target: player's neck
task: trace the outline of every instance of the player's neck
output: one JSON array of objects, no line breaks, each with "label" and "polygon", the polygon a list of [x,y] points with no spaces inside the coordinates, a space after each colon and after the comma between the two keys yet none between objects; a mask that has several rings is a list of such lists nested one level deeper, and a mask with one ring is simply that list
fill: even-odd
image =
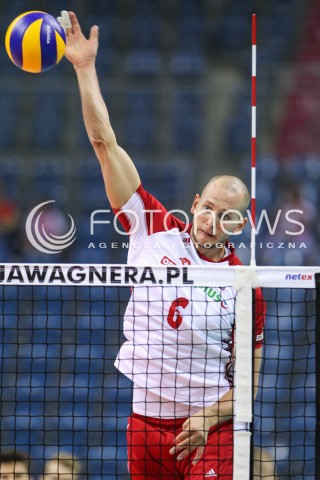
[{"label": "player's neck", "polygon": [[224,256],[225,250],[224,245],[222,246],[216,247],[214,246],[210,248],[205,248],[198,244],[194,244],[197,251],[200,254],[215,262],[219,262]]},{"label": "player's neck", "polygon": [[198,253],[199,254],[206,257],[211,260],[215,262],[219,262],[224,256],[225,250],[224,244],[220,244],[218,248],[218,246],[212,246],[211,248],[207,248],[199,244],[194,237],[191,230],[190,234],[191,238],[191,239],[195,248]]}]

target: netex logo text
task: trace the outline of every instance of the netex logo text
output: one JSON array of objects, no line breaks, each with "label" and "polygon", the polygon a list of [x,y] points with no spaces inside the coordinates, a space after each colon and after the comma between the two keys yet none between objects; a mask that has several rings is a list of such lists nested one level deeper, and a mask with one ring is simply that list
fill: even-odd
[{"label": "netex logo text", "polygon": [[299,281],[299,280],[303,281],[307,280],[311,281],[313,278],[313,274],[303,274],[300,273],[296,274],[286,274],[286,280],[295,280]]}]

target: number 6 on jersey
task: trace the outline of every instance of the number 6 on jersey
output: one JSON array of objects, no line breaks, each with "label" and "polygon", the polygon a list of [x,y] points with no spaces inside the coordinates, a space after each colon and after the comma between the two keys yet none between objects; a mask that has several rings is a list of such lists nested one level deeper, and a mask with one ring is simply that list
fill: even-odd
[{"label": "number 6 on jersey", "polygon": [[174,300],[170,306],[167,318],[168,323],[172,328],[177,329],[179,328],[182,322],[183,318],[183,317],[180,312],[179,307],[185,309],[189,303],[189,300],[183,297],[180,297],[175,300]]}]

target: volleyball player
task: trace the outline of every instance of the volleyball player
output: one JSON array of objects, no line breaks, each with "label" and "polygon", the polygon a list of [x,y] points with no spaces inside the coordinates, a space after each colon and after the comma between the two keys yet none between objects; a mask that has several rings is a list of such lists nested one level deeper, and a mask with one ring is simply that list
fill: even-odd
[{"label": "volleyball player", "polygon": [[[233,401],[232,368],[233,364],[234,302],[235,291],[231,288],[218,288],[219,278],[202,288],[182,287],[177,288],[143,287],[134,288],[124,318],[124,333],[127,340],[121,348],[116,360],[117,368],[134,382],[133,413],[129,420],[127,436],[129,469],[132,480],[159,479],[189,479],[198,480],[211,477],[227,480],[232,478],[233,427],[232,423]],[[239,234],[248,220],[242,216],[250,201],[247,189],[238,177],[223,175],[211,178],[200,195],[196,194],[190,211],[194,214],[194,223],[188,226],[166,211],[163,205],[142,187],[138,172],[128,154],[118,145],[99,86],[95,65],[98,48],[98,26],[92,26],[88,40],[84,36],[75,14],[70,11],[71,27],[67,29],[66,57],[73,64],[79,84],[84,120],[88,135],[100,164],[109,201],[130,235],[129,264],[156,265],[160,264],[221,265],[236,265],[240,262],[228,240],[228,235],[221,220],[228,214],[228,231]],[[261,358],[261,344],[263,335],[264,307],[260,290],[256,290],[257,301],[255,357],[255,385],[257,385]]]}]

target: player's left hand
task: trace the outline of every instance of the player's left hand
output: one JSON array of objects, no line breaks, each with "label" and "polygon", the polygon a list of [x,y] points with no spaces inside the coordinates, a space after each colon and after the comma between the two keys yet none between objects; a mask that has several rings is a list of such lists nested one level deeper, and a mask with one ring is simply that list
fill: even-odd
[{"label": "player's left hand", "polygon": [[196,450],[196,452],[192,463],[195,464],[201,459],[207,441],[209,430],[212,425],[212,417],[205,416],[205,411],[201,411],[187,419],[182,426],[183,430],[174,440],[175,446],[170,449],[169,453],[174,454],[179,453],[176,460],[182,460]]}]

